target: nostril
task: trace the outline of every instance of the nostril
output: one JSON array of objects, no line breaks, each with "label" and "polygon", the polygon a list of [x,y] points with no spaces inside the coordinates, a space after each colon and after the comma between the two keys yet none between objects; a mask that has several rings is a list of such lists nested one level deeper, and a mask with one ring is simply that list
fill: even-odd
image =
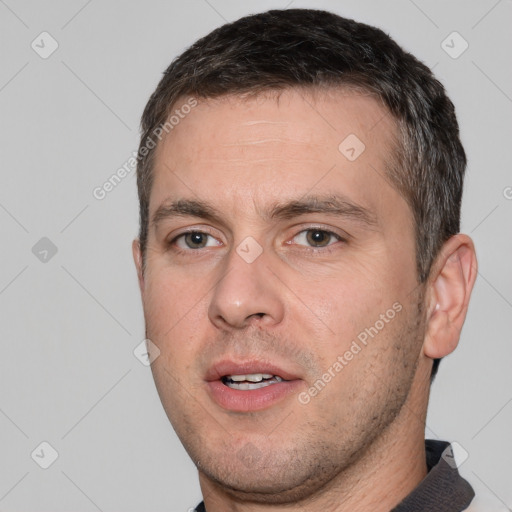
[{"label": "nostril", "polygon": [[262,318],[267,315],[265,314],[267,313],[254,313],[256,314],[252,314],[247,317],[247,320],[250,320],[254,318],[252,317],[257,317],[261,319]]}]

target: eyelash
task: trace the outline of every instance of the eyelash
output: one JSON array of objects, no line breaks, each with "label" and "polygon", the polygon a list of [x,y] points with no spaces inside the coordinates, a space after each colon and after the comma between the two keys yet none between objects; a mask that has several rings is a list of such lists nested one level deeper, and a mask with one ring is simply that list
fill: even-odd
[{"label": "eyelash", "polygon": [[[206,235],[215,238],[211,232],[192,229],[181,233],[168,242],[168,246],[172,248],[177,254],[181,254],[200,253],[200,250],[205,248],[195,248],[197,249],[190,248],[184,249],[176,247],[176,242],[188,234],[192,233]],[[292,239],[294,239],[301,234],[313,231],[321,232],[335,238],[340,242],[346,243],[348,241],[340,235],[332,231],[319,227],[310,227],[300,231],[294,235]],[[335,243],[330,243],[324,247],[304,246],[306,250],[314,253],[321,252],[329,252],[333,251],[332,247]]]}]

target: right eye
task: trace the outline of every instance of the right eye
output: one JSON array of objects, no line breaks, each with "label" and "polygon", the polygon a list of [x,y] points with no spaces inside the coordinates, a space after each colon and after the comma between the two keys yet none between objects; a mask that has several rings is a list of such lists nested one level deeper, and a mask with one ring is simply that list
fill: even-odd
[{"label": "right eye", "polygon": [[190,232],[183,233],[174,238],[170,243],[170,245],[176,245],[179,249],[184,250],[194,250],[201,249],[207,247],[211,247],[220,245],[216,239],[211,235],[207,233],[199,231],[188,231]]}]

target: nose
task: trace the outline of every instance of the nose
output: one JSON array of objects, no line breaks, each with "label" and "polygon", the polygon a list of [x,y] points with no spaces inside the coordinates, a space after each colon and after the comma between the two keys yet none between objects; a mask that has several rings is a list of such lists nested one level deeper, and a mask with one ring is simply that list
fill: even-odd
[{"label": "nose", "polygon": [[223,269],[224,273],[214,289],[208,312],[210,320],[216,327],[223,329],[243,329],[254,323],[266,327],[278,324],[283,320],[284,306],[279,288],[280,282],[275,276],[269,267],[269,259],[264,251],[257,259],[249,263],[233,249],[227,257],[226,264]]}]

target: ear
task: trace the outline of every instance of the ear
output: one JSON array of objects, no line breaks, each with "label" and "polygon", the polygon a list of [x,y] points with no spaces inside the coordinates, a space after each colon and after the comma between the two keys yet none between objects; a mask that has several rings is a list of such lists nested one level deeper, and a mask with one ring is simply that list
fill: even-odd
[{"label": "ear", "polygon": [[471,294],[477,273],[477,260],[473,242],[469,236],[462,234],[456,234],[446,241],[434,263],[428,283],[429,294],[425,340],[423,346],[424,355],[432,359],[444,357],[453,351],[457,346],[462,328],[466,315]]},{"label": "ear", "polygon": [[134,239],[132,243],[132,249],[133,257],[135,264],[137,272],[139,287],[142,295],[144,291],[144,278],[142,264],[142,254],[139,239]]}]

